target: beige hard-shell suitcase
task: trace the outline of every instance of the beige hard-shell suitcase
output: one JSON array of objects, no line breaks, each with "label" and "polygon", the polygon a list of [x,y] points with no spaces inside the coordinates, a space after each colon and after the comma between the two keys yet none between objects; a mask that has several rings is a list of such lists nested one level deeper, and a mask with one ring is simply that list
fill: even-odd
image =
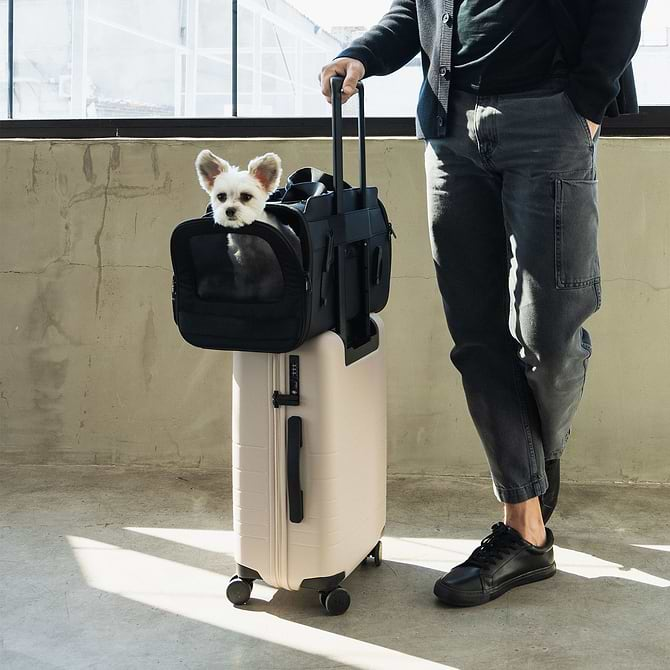
[{"label": "beige hard-shell suitcase", "polygon": [[386,387],[383,322],[378,315],[371,315],[373,337],[368,345],[369,353],[346,365],[345,348],[340,336],[331,330],[305,342],[301,347],[287,354],[235,352],[233,370],[233,495],[236,573],[226,592],[230,601],[240,606],[249,600],[254,580],[260,579],[272,586],[286,590],[313,589],[319,593],[322,604],[331,615],[345,612],[351,600],[340,584],[360,564],[371,557],[378,566],[381,561],[381,537],[385,523],[386,505]]}]

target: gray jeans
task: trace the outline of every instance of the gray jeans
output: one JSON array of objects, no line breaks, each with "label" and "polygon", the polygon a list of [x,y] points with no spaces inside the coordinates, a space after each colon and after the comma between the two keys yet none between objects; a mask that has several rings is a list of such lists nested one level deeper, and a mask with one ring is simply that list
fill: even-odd
[{"label": "gray jeans", "polygon": [[588,360],[592,351],[590,334],[581,324],[601,306],[601,284],[597,242],[598,211],[595,157],[600,130],[592,140],[586,119],[578,113],[565,93],[563,79],[552,79],[530,91],[484,96],[458,90],[451,91],[448,112],[449,133],[445,138],[425,140],[431,246],[447,322],[454,344],[449,357],[461,374],[468,407],[486,452],[496,498],[503,502],[521,502],[546,492],[545,460],[560,458],[566,446],[572,421],[583,392]]}]

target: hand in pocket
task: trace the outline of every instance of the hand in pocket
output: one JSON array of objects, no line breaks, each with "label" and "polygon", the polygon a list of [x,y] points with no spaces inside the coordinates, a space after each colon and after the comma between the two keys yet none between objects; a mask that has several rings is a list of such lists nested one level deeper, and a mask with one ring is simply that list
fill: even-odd
[{"label": "hand in pocket", "polygon": [[593,122],[588,119],[586,119],[588,125],[591,133],[591,138],[594,139],[597,132],[600,127],[600,124],[597,124]]}]

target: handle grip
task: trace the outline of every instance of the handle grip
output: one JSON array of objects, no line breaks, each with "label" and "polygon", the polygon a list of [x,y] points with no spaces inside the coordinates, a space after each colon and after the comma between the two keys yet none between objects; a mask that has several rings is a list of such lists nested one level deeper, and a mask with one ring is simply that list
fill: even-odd
[{"label": "handle grip", "polygon": [[[332,123],[333,145],[333,173],[335,184],[337,214],[342,214],[344,209],[343,194],[344,189],[343,182],[343,128],[342,105],[342,88],[344,81],[344,77],[336,75],[330,79],[333,118]],[[366,150],[365,143],[366,139],[365,120],[364,87],[361,81],[357,83],[359,103],[358,128],[360,172],[360,188],[363,192],[367,186],[366,167]]]},{"label": "handle grip", "polygon": [[287,440],[288,444],[287,455],[287,465],[289,516],[290,521],[294,523],[298,523],[302,522],[304,516],[303,509],[303,494],[300,483],[300,450],[302,446],[302,419],[296,416],[292,416],[288,419],[287,430]]}]

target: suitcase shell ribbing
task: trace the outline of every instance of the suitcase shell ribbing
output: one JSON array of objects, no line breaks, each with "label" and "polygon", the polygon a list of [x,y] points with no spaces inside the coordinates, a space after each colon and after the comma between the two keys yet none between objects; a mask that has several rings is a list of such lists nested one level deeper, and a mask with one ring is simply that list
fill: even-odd
[{"label": "suitcase shell ribbing", "polygon": [[[289,354],[235,352],[233,367],[233,489],[235,556],[237,564],[257,573],[268,584],[282,589],[319,588],[319,579],[328,578],[336,586],[358,566],[381,538],[386,519],[386,384],[382,320],[376,315],[371,317],[379,333],[379,348],[347,366],[343,342],[337,334],[329,331],[311,339]],[[287,426],[290,417],[299,417],[302,428],[302,446],[299,457],[303,510],[302,522],[289,521]],[[298,355],[300,392],[298,405],[273,407],[272,393],[289,394],[289,360]]]}]

